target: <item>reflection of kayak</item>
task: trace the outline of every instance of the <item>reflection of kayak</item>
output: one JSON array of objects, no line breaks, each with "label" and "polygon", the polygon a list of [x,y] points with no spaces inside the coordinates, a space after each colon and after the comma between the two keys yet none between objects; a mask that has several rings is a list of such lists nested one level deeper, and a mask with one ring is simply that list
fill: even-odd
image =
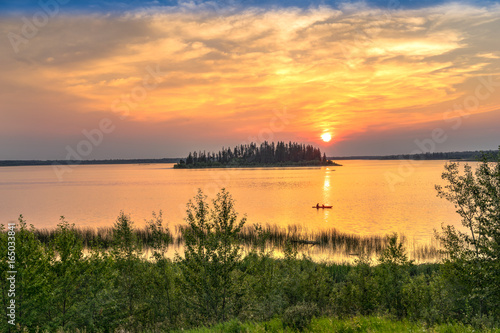
[{"label": "reflection of kayak", "polygon": [[322,209],[330,209],[333,207],[331,206],[319,205],[321,206],[314,206],[311,208]]}]

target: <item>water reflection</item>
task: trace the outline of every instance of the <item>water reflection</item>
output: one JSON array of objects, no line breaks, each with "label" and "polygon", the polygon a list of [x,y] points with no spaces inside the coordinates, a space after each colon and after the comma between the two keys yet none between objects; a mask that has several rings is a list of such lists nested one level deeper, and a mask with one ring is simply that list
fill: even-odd
[{"label": "water reflection", "polygon": [[[324,172],[323,191],[323,204],[326,205],[332,205],[331,198],[330,177],[331,172],[330,168],[326,168]],[[323,215],[323,220],[324,222],[328,222],[330,214],[330,210],[328,209],[322,209],[321,212]]]}]

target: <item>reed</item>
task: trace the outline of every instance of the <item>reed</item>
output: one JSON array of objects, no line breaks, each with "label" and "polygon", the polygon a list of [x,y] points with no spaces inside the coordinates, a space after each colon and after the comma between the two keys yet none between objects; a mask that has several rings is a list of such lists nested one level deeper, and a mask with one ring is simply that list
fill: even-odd
[{"label": "reed", "polygon": [[[280,251],[291,244],[302,252],[312,252],[324,254],[329,256],[356,257],[362,253],[373,257],[380,255],[387,244],[386,236],[380,235],[369,235],[365,236],[342,232],[334,228],[317,231],[311,231],[299,225],[290,225],[286,227],[267,224],[258,230],[253,226],[245,226],[240,233],[240,240],[246,249],[250,249],[259,245],[264,241],[266,248]],[[113,227],[85,228],[76,227],[72,229],[86,248],[97,246],[107,249],[113,245]],[[434,240],[424,243],[409,242],[405,235],[400,235],[403,242],[406,246],[410,258],[419,262],[434,261],[441,259],[442,255],[438,243]],[[165,232],[170,235],[168,245],[178,249],[183,246],[182,231],[189,227],[185,225],[176,225],[172,231],[166,227]],[[133,229],[137,239],[143,247],[148,248],[152,243],[152,233],[147,227]],[[35,235],[43,244],[49,244],[57,234],[59,230],[55,229],[35,229]]]},{"label": "reed", "polygon": [[[282,227],[275,225],[267,225],[262,228],[262,234],[266,237],[268,246],[279,249],[283,249],[289,241],[296,244],[299,250],[310,249],[316,247],[315,252],[324,253],[334,255],[340,255],[346,257],[352,256],[356,257],[361,254],[365,254],[372,257],[380,255],[387,245],[387,240],[385,235],[371,235],[363,236],[349,233],[341,232],[334,228],[317,231],[310,231],[299,225],[291,225],[286,227]],[[438,260],[441,256],[438,245],[434,243],[415,245],[413,242],[411,245],[405,235],[400,235],[401,240],[409,250],[409,257],[417,261]],[[245,227],[241,234],[242,241],[249,246],[256,244],[259,237],[259,232],[253,227]]]},{"label": "reed", "polygon": [[[80,239],[85,247],[99,246],[103,248],[108,248],[112,246],[113,242],[113,227],[85,228],[74,227],[72,229],[78,239]],[[42,243],[47,244],[54,240],[59,231],[56,229],[35,229],[35,235]],[[152,234],[149,228],[136,228],[134,231],[136,237],[141,245],[147,246],[151,244],[152,240]],[[169,233],[169,229],[165,232]]]}]

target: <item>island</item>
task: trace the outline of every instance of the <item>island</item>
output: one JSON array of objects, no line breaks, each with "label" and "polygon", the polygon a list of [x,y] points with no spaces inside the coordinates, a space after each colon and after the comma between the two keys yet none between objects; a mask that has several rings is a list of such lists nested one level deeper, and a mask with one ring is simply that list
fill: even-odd
[{"label": "island", "polygon": [[218,153],[212,152],[201,151],[189,153],[186,159],[182,159],[173,167],[177,169],[204,168],[221,168],[244,167],[277,167],[310,166],[342,166],[326,158],[326,154],[321,155],[321,150],[311,145],[307,145],[294,142],[285,143],[281,141],[276,143],[266,141],[258,145],[256,143],[242,144],[233,148],[222,148]]}]

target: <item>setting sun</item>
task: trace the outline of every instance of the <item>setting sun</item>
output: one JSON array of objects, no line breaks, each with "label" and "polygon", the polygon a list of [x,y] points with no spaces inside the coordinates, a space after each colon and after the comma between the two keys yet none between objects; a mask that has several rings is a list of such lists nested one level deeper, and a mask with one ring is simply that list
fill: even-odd
[{"label": "setting sun", "polygon": [[325,142],[330,142],[332,138],[331,134],[329,133],[325,133],[321,135],[322,140]]}]

